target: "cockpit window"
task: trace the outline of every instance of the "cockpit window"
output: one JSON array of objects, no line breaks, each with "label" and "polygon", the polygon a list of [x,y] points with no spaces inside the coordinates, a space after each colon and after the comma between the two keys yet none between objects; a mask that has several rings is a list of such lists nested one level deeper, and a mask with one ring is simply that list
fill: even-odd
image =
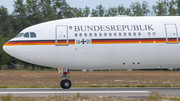
[{"label": "cockpit window", "polygon": [[35,38],[36,36],[37,35],[33,32],[30,32],[30,36],[31,38]]},{"label": "cockpit window", "polygon": [[19,33],[16,37],[16,38],[21,37],[22,37],[24,33]]},{"label": "cockpit window", "polygon": [[24,34],[24,37],[29,38],[29,33],[28,32]]},{"label": "cockpit window", "polygon": [[24,36],[23,37],[27,38],[32,37],[30,38],[35,38],[36,36],[37,35],[33,32],[26,32],[25,34],[23,33],[19,33],[16,37],[16,38],[20,37]]}]

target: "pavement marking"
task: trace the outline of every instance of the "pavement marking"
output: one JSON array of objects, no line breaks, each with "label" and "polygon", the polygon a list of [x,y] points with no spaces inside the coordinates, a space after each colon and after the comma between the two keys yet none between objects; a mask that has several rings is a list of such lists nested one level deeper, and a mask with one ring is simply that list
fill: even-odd
[{"label": "pavement marking", "polygon": [[[111,87],[113,88],[109,87],[105,88],[107,87],[102,88],[104,87],[100,88],[93,88],[89,87],[91,88],[82,87],[80,88],[71,88],[68,90],[72,90],[83,89],[81,90],[87,89],[91,89],[89,90],[93,89],[97,89],[95,90],[102,89],[117,89],[115,88],[120,89],[125,89],[123,88],[128,89],[135,89],[139,88],[140,89],[142,88],[145,89],[143,88],[148,89],[169,89],[173,88],[180,89],[180,87]],[[46,90],[53,89],[51,90],[56,89],[61,89],[62,91],[62,88],[0,88],[1,89],[48,89]]]},{"label": "pavement marking", "polygon": [[57,93],[72,94],[76,93],[80,93],[84,94],[89,93],[93,94],[100,93],[106,94],[107,93],[151,93],[148,91],[54,91],[40,92],[39,91],[35,92],[29,92],[31,91],[27,92],[29,91],[25,92],[0,92],[0,94],[44,94]]},{"label": "pavement marking", "polygon": [[14,89],[12,90],[17,89],[25,90],[30,89],[35,90],[33,89],[37,90],[35,89],[39,90],[42,89],[47,90],[45,89],[49,90],[50,89],[50,90],[57,89],[61,89],[63,88],[0,88],[1,89]]}]

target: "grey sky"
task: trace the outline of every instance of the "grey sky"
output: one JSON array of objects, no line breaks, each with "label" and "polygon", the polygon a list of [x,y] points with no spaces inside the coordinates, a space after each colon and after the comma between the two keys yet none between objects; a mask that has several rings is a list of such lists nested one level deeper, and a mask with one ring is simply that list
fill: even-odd
[{"label": "grey sky", "polygon": [[[90,7],[91,9],[96,8],[97,5],[102,4],[107,10],[110,7],[115,7],[113,6],[117,7],[119,5],[123,4],[125,8],[126,7],[129,7],[132,2],[137,2],[139,1],[141,4],[143,1],[147,1],[149,5],[150,8],[152,8],[152,5],[156,4],[156,1],[159,1],[157,0],[66,0],[69,5],[73,7],[84,8],[86,6]],[[14,0],[0,0],[0,5],[2,5],[7,8],[8,8],[9,13],[12,13],[13,9]]]}]

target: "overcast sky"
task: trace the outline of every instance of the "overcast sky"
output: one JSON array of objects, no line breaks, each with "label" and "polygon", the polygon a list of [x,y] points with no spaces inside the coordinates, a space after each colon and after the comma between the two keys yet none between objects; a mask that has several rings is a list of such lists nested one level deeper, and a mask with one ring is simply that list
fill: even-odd
[{"label": "overcast sky", "polygon": [[[90,7],[91,9],[96,8],[97,5],[102,4],[107,10],[110,7],[115,7],[113,6],[117,7],[119,5],[123,4],[125,8],[126,7],[129,7],[132,2],[137,2],[139,1],[141,4],[143,1],[147,1],[151,10],[153,4],[154,6],[158,0],[67,0],[66,0],[68,4],[72,7],[84,8],[86,6]],[[9,13],[13,13],[12,12],[14,8],[13,9],[14,0],[0,0],[0,5],[2,5],[8,9]]]}]

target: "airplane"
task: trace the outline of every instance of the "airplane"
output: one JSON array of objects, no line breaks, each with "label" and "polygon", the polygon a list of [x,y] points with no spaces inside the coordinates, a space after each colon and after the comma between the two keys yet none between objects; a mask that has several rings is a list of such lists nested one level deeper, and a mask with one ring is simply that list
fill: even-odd
[{"label": "airplane", "polygon": [[72,85],[70,80],[67,77],[69,69],[88,69],[135,69],[168,68],[178,68],[180,65],[179,56],[180,58],[180,46],[179,42],[180,38],[180,17],[176,16],[159,16],[137,17],[118,16],[116,17],[91,17],[73,18],[63,19],[46,22],[31,26],[23,30],[14,38],[5,43],[3,47],[4,51],[10,55],[18,59],[34,64],[51,67],[58,68],[61,75],[64,79],[60,82],[60,86],[64,89],[69,89]]}]

